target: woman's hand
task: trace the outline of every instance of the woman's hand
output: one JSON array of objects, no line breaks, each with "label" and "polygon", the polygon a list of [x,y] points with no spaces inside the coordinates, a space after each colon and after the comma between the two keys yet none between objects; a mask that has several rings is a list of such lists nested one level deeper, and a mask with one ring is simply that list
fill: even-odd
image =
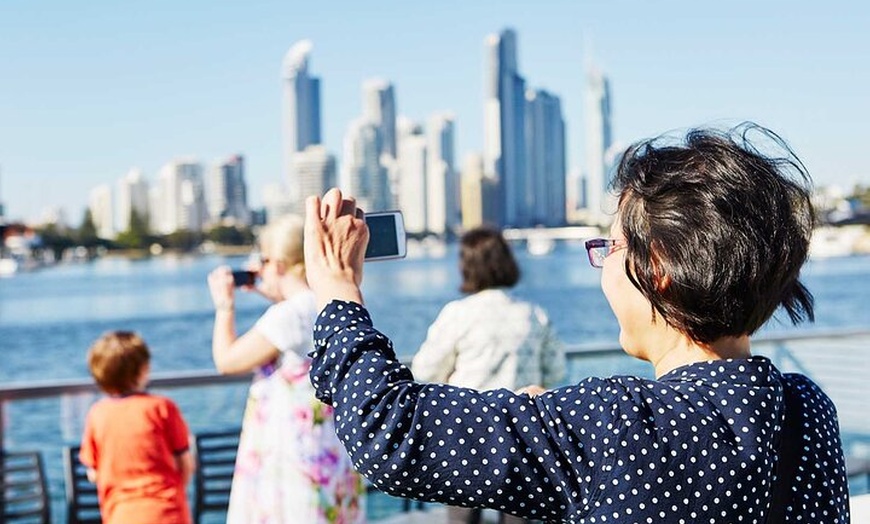
[{"label": "woman's hand", "polygon": [[533,385],[526,386],[515,391],[519,395],[525,394],[533,398],[542,394],[546,392],[546,389],[538,385]]},{"label": "woman's hand", "polygon": [[362,280],[364,257],[369,235],[362,210],[357,209],[353,198],[344,198],[339,189],[333,188],[328,191],[322,200],[315,196],[307,197],[304,236],[304,246],[306,273],[309,286],[315,293],[318,305],[321,309],[331,301],[335,299],[362,303],[362,297],[359,287]]},{"label": "woman's hand", "polygon": [[215,308],[219,311],[224,310],[232,310],[234,307],[234,284],[231,269],[227,266],[221,266],[212,271],[208,276],[208,285]]}]

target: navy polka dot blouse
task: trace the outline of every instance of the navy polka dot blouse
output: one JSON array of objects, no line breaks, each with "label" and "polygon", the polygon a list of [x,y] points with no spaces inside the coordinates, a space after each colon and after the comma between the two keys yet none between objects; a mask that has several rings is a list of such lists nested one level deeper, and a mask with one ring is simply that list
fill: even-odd
[{"label": "navy polka dot blouse", "polygon": [[633,377],[593,378],[532,398],[505,390],[483,392],[445,385],[414,383],[411,372],[397,361],[390,341],[375,329],[363,305],[334,301],[322,311],[316,326],[311,377],[319,399],[335,407],[336,430],[357,468],[379,489],[397,496],[461,506],[493,508],[523,517],[550,522],[581,523],[766,523],[783,413],[783,384],[799,392],[805,420],[800,434],[784,436],[801,440],[800,459],[786,512],[787,522],[848,524],[848,491],[835,408],[828,397],[809,379],[800,375],[783,375],[765,358],[713,361],[680,367],[654,381]]}]

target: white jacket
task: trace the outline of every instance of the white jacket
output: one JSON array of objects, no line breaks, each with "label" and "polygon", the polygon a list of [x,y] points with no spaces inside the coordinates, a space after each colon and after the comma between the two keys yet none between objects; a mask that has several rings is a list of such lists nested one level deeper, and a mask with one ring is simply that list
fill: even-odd
[{"label": "white jacket", "polygon": [[548,388],[558,385],[565,373],[565,359],[563,347],[553,334],[546,314],[540,307],[514,298],[502,288],[485,290],[446,304],[428,331],[427,339],[413,359],[412,371],[417,381],[444,383],[482,390],[505,388],[513,390],[532,384]]}]

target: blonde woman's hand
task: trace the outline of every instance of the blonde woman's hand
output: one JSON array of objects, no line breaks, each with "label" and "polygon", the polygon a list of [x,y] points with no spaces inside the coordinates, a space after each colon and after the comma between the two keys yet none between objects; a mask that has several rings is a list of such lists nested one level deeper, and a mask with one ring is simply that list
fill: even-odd
[{"label": "blonde woman's hand", "polygon": [[234,307],[234,284],[231,269],[227,266],[220,266],[208,274],[208,284],[212,300],[216,310],[232,310]]},{"label": "blonde woman's hand", "polygon": [[326,193],[322,199],[313,195],[306,200],[306,210],[304,234],[304,248],[306,273],[309,286],[315,293],[318,305],[321,309],[333,299],[362,303],[362,296],[359,287],[362,281],[364,256],[369,237],[369,233],[362,210],[357,209],[353,198],[343,196],[340,190],[333,188]]}]

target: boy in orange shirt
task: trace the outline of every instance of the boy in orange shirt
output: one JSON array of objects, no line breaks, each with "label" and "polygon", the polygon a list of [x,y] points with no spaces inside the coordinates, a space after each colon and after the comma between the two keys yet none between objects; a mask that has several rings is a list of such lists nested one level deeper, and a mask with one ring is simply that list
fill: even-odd
[{"label": "boy in orange shirt", "polygon": [[189,448],[188,429],[177,406],[168,398],[150,394],[145,391],[150,369],[150,354],[146,344],[138,335],[130,332],[117,331],[106,333],[91,346],[88,356],[89,368],[96,382],[108,396],[95,404],[88,412],[79,460],[88,468],[88,478],[97,484],[102,520],[106,524],[188,524],[192,522],[185,489],[193,470],[193,462]]}]

